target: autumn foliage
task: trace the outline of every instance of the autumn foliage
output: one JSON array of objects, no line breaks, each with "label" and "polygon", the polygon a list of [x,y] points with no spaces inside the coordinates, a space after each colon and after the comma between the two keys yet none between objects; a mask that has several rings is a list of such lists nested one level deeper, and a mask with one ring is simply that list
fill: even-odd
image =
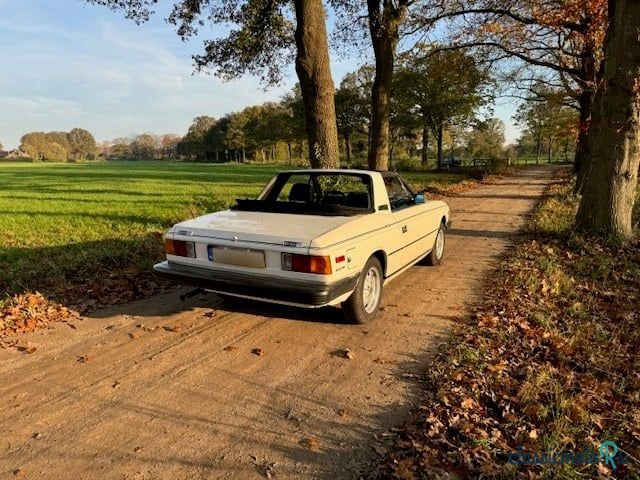
[{"label": "autumn foliage", "polygon": [[0,338],[7,337],[22,333],[31,332],[43,328],[47,328],[50,324],[58,322],[70,322],[81,319],[79,313],[60,304],[47,300],[44,296],[37,292],[24,294],[14,296],[0,307]]},{"label": "autumn foliage", "polygon": [[[582,239],[569,232],[577,201],[568,195],[570,186],[563,180],[553,187],[532,221],[530,236],[505,259],[499,272],[486,288],[488,298],[460,327],[448,347],[429,369],[423,402],[396,444],[395,451],[387,457],[382,476],[404,479],[433,478],[452,474],[460,478],[481,478],[485,476],[504,478],[592,478],[603,475],[618,478],[638,478],[640,465],[632,460],[640,457],[640,331],[640,242],[616,247]],[[597,448],[603,440],[614,440],[625,452],[630,462],[614,471],[605,465],[516,466],[508,463],[509,454],[521,446],[528,452],[575,452]]]}]

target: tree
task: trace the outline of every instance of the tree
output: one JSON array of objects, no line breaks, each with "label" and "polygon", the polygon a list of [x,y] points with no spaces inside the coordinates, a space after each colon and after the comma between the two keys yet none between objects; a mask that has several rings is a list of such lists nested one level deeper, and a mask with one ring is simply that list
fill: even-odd
[{"label": "tree", "polygon": [[21,139],[20,150],[26,153],[34,160],[55,161],[67,161],[69,158],[70,144],[68,138],[68,134],[64,132],[31,132],[24,135]]},{"label": "tree", "polygon": [[185,156],[199,160],[205,160],[210,159],[211,154],[215,149],[211,141],[211,130],[216,126],[217,122],[215,118],[208,116],[199,116],[194,119],[185,136],[180,141],[177,146],[178,153]]},{"label": "tree", "polygon": [[[305,114],[311,164],[315,167],[329,167],[338,165],[338,143],[334,99],[334,88],[330,70],[324,6],[321,0],[293,0],[296,23],[295,32],[290,19],[290,2],[285,0],[238,0],[231,2],[220,0],[180,0],[175,2],[168,21],[177,27],[177,33],[184,40],[198,33],[198,28],[207,22],[225,26],[226,37],[205,40],[205,53],[193,57],[198,71],[210,71],[226,79],[232,79],[247,73],[260,75],[267,85],[278,83],[281,78],[281,68],[290,62],[295,44],[296,50],[295,61],[305,107]],[[85,0],[90,3],[104,5],[115,10],[123,10],[127,17],[139,22],[145,22],[152,13],[151,9],[158,0]]]},{"label": "tree", "polygon": [[636,195],[637,178],[640,159],[640,48],[638,34],[640,27],[640,3],[636,0],[609,0],[610,19],[604,46],[603,74],[596,91],[592,116],[591,132],[589,138],[590,166],[576,220],[576,228],[595,235],[611,236],[622,239],[632,238],[632,213]]},{"label": "tree", "polygon": [[157,138],[153,135],[149,133],[145,133],[137,136],[131,145],[131,150],[133,157],[137,160],[146,160],[155,158],[157,150],[158,142]]},{"label": "tree", "polygon": [[[249,107],[241,112],[232,114],[228,116],[229,118],[224,138],[224,142],[227,148],[233,152],[233,158],[227,158],[227,160],[235,160],[233,161],[245,160],[246,137],[245,132],[246,125],[250,115],[258,113],[257,110],[261,107]],[[256,113],[252,112],[253,109]]]},{"label": "tree", "polygon": [[306,136],[305,123],[305,114],[303,101],[299,85],[296,85],[291,91],[283,96],[280,101],[280,105],[282,109],[282,116],[279,121],[278,126],[280,137],[287,145],[289,161],[291,164],[293,157],[293,150],[292,145],[296,142],[300,142],[300,157],[303,157],[303,149],[302,142]]},{"label": "tree", "polygon": [[364,130],[369,118],[369,99],[368,95],[364,95],[361,87],[358,83],[358,73],[350,73],[345,76],[336,92],[335,98],[336,104],[336,111],[338,131],[344,139],[347,165],[351,165],[352,147],[351,142],[353,133],[359,131]]},{"label": "tree", "polygon": [[19,149],[25,153],[34,160],[42,160],[43,153],[46,148],[46,138],[44,132],[31,132],[22,136]]},{"label": "tree", "polygon": [[49,132],[45,134],[45,139],[47,143],[46,149],[44,153],[46,160],[55,161],[67,161],[70,159],[71,147],[68,136],[68,133],[64,132]]},{"label": "tree", "polygon": [[550,163],[554,143],[563,145],[566,160],[570,143],[575,143],[578,129],[578,119],[576,110],[563,104],[563,93],[556,90],[547,89],[536,91],[536,95],[528,97],[519,107],[513,118],[524,128],[523,135],[529,135],[535,144],[536,163],[540,162],[544,140],[547,144],[547,158]]},{"label": "tree", "polygon": [[50,161],[67,161],[68,157],[68,151],[64,147],[64,146],[54,141],[49,141],[46,146],[46,149],[43,153],[43,159]]},{"label": "tree", "polygon": [[300,83],[305,112],[309,149],[310,164],[314,167],[330,168],[339,166],[338,136],[335,111],[334,88],[330,67],[324,8],[321,0],[294,0],[297,23],[295,37],[297,52],[295,65]]},{"label": "tree", "polygon": [[69,151],[75,160],[84,160],[91,156],[94,156],[97,150],[97,147],[95,139],[89,131],[81,128],[74,128],[67,135],[69,147]]},{"label": "tree", "polygon": [[462,0],[454,2],[431,1],[421,2],[420,10],[414,16],[413,31],[436,28],[450,32],[451,44],[444,48],[473,48],[492,61],[508,60],[506,65],[513,66],[514,77],[524,81],[525,87],[528,91],[532,78],[546,82],[549,86],[564,88],[567,97],[577,104],[580,114],[580,125],[575,156],[575,170],[578,174],[577,190],[582,185],[588,168],[588,137],[592,104],[607,17],[607,0],[540,1],[536,0]]},{"label": "tree", "polygon": [[164,158],[175,159],[177,156],[177,149],[178,145],[182,138],[178,135],[174,134],[165,134],[160,137],[161,156]]},{"label": "tree", "polygon": [[132,157],[132,143],[129,139],[125,138],[115,138],[111,143],[109,150],[109,155],[114,157],[118,159],[126,159]]},{"label": "tree", "polygon": [[[441,166],[443,155],[443,135],[446,127],[469,119],[479,107],[485,104],[489,98],[487,88],[492,80],[485,70],[479,68],[472,57],[459,50],[429,52],[426,46],[421,46],[415,53],[402,57],[397,73],[395,95],[399,98],[403,109],[411,111],[418,120],[422,131],[423,145],[423,163],[426,163],[426,148],[428,144],[428,131],[432,131],[437,141],[437,151],[438,167]],[[457,72],[453,76],[450,72]]]},{"label": "tree", "polygon": [[370,35],[375,59],[375,75],[371,98],[371,116],[369,162],[369,168],[373,170],[388,170],[388,165],[390,142],[390,116],[393,73],[396,49],[398,44],[400,27],[406,15],[410,0],[367,0],[367,9]]},{"label": "tree", "polygon": [[3,144],[0,142],[0,150],[3,150],[4,148]]},{"label": "tree", "polygon": [[467,146],[468,153],[471,158],[487,158],[491,160],[497,160],[503,157],[505,140],[505,126],[501,119],[494,118],[491,118],[477,123],[468,135]]}]

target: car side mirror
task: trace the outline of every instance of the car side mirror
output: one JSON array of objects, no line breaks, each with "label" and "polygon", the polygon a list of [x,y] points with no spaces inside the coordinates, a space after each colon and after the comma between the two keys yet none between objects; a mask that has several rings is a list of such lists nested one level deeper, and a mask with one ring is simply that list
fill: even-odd
[{"label": "car side mirror", "polygon": [[426,202],[426,200],[424,194],[416,194],[414,198],[414,203],[417,204],[422,204]]}]

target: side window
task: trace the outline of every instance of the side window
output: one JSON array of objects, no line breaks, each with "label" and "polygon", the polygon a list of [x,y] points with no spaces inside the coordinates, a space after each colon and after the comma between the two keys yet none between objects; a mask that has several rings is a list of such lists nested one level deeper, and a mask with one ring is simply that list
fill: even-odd
[{"label": "side window", "polygon": [[407,207],[413,204],[413,196],[406,186],[402,183],[398,177],[392,176],[394,177],[385,177],[384,180],[392,211]]}]

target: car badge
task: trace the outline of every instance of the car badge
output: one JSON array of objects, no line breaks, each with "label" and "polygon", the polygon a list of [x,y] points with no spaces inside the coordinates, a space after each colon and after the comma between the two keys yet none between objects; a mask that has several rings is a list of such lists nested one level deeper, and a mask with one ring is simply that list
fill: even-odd
[{"label": "car badge", "polygon": [[234,242],[237,242],[238,241],[238,237],[236,236],[234,236],[233,239]]}]

